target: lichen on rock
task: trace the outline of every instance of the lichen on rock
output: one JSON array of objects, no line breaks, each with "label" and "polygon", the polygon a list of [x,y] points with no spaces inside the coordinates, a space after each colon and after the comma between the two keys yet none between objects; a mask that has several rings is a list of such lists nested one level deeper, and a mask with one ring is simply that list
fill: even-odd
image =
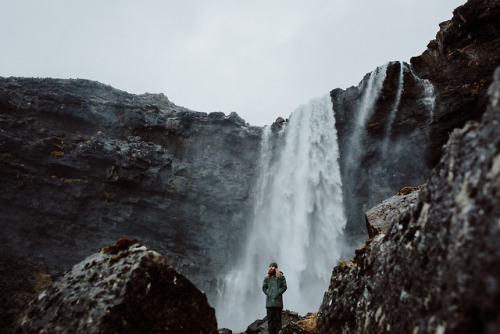
[{"label": "lichen on rock", "polygon": [[112,245],[103,248],[76,265],[32,301],[21,316],[15,333],[43,332],[48,333],[116,333],[120,332],[133,333],[217,333],[217,325],[214,309],[209,305],[205,294],[197,289],[190,281],[170,267],[164,257],[153,251],[149,250],[137,240],[125,238]]}]

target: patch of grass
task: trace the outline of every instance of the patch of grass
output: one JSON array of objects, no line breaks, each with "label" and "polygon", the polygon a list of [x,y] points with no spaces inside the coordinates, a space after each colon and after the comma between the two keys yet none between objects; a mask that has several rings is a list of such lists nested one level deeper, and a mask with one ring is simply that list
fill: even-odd
[{"label": "patch of grass", "polygon": [[134,244],[136,244],[143,245],[141,244],[143,243],[136,239],[126,238],[121,238],[123,239],[119,239],[116,243],[103,248],[99,248],[98,252],[102,252],[103,254],[107,254],[118,255],[120,252],[128,250],[128,248]]},{"label": "patch of grass", "polygon": [[121,238],[116,243],[100,249],[99,248],[98,252],[102,252],[103,254],[116,255],[110,258],[110,266],[129,255],[129,247],[135,244],[142,245],[142,242],[136,239],[126,238]]},{"label": "patch of grass", "polygon": [[408,186],[401,189],[396,195],[407,195],[422,188],[425,185],[421,185],[417,187],[414,187]]}]

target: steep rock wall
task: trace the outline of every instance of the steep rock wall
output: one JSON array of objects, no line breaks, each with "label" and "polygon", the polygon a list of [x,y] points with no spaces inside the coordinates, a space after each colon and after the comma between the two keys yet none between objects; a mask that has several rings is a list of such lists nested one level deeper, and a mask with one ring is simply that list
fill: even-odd
[{"label": "steep rock wall", "polygon": [[[339,138],[340,160],[347,219],[347,234],[351,244],[358,244],[365,236],[363,229],[364,219],[363,212],[396,192],[404,186],[418,186],[424,182],[442,154],[442,148],[454,128],[461,127],[469,120],[477,120],[485,110],[487,102],[486,91],[490,84],[493,71],[500,63],[500,0],[469,0],[466,4],[456,9],[452,19],[441,24],[435,40],[430,42],[427,49],[421,56],[412,58],[410,64],[399,62],[389,62],[386,70],[382,67],[365,76],[358,86],[344,90],[336,89],[331,92],[336,118],[336,125]],[[378,75],[385,70],[385,77],[378,92],[371,92],[372,103],[369,107],[368,114],[356,141],[352,140],[368,95],[372,76]]]},{"label": "steep rock wall", "polygon": [[325,296],[318,315],[318,333],[496,333],[500,331],[500,250],[498,245],[500,231],[500,68],[496,70],[495,80],[490,89],[492,103],[480,122],[472,121],[452,133],[440,161],[433,170],[427,185],[421,191],[416,205],[394,217],[386,234],[381,234],[366,242],[364,247],[357,250],[355,258],[351,261],[341,262],[333,271],[330,286]]},{"label": "steep rock wall", "polygon": [[[208,114],[191,111],[173,104],[162,94],[133,95],[96,82],[80,80],[0,78],[0,212],[1,220],[0,253],[1,268],[9,268],[11,277],[17,277],[17,269],[24,275],[23,263],[36,263],[37,270],[43,273],[57,274],[67,269],[93,251],[122,237],[136,238],[144,241],[153,249],[167,256],[174,267],[193,281],[200,289],[213,292],[217,275],[240,244],[250,211],[250,188],[255,176],[255,165],[258,157],[261,128],[250,126],[235,114],[212,113]],[[0,287],[6,303],[13,303],[13,282],[4,281]],[[28,279],[23,290],[33,293],[35,279]],[[8,305],[1,310],[14,310],[18,305]]]},{"label": "steep rock wall", "polygon": [[[431,92],[427,88],[428,83],[415,75],[408,64],[403,62],[390,62],[364,77],[358,86],[345,90],[337,89],[331,92],[337,127],[344,202],[347,221],[346,233],[348,238],[348,244],[360,244],[366,235],[363,231],[364,227],[364,212],[370,207],[393,194],[402,187],[409,185],[415,186],[423,183],[430,172],[430,167],[426,157],[429,135],[429,126],[433,118],[433,102]],[[378,79],[379,87],[375,86]]]}]

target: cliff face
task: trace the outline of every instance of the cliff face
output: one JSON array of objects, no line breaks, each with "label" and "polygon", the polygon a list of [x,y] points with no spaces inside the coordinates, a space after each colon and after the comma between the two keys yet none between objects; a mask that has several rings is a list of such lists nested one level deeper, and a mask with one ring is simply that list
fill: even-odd
[{"label": "cliff face", "polygon": [[393,194],[399,189],[408,185],[416,186],[423,183],[430,172],[430,164],[426,158],[429,136],[429,124],[433,121],[434,97],[431,84],[415,75],[409,65],[403,62],[390,62],[367,75],[357,87],[352,87],[346,90],[337,89],[331,92],[337,127],[344,201],[347,223],[346,231],[349,244],[359,244],[365,236],[362,230],[364,226],[364,212],[370,207]]},{"label": "cliff face", "polygon": [[461,127],[469,120],[479,120],[486,108],[488,99],[486,92],[492,81],[492,74],[495,68],[500,65],[500,0],[470,0],[465,4],[455,9],[452,19],[440,24],[440,29],[435,39],[429,43],[427,49],[422,55],[411,59],[411,63],[416,74],[432,82],[436,91],[436,103],[435,118],[430,128],[429,156],[433,165],[439,160],[441,149],[448,139],[450,133],[457,127]]},{"label": "cliff face", "polygon": [[[132,95],[95,82],[75,80],[0,78],[0,201],[1,229],[0,244],[2,268],[11,268],[10,276],[16,277],[24,262],[35,263],[39,272],[55,274],[67,269],[93,251],[122,237],[136,238],[144,241],[153,249],[167,256],[175,268],[191,279],[201,290],[214,291],[216,277],[241,241],[250,211],[250,189],[259,152],[260,128],[249,126],[235,114],[227,116],[221,113],[198,113],[176,106],[161,94]],[[12,303],[10,282],[2,282],[3,303]],[[29,293],[35,284],[34,279],[28,279],[24,288]]]},{"label": "cliff face", "polygon": [[361,230],[364,223],[363,212],[406,186],[417,186],[425,182],[432,168],[440,158],[443,146],[454,128],[462,127],[466,121],[479,119],[487,105],[486,89],[490,85],[492,72],[500,63],[500,0],[471,0],[455,10],[452,19],[441,24],[436,39],[430,42],[426,51],[420,56],[411,59],[411,64],[391,62],[369,74],[356,86],[345,90],[337,89],[331,92],[339,138],[340,160],[347,219],[347,233],[353,244],[365,238]]},{"label": "cliff face", "polygon": [[416,204],[390,220],[390,226],[385,234],[381,234],[366,242],[364,247],[357,250],[353,261],[342,262],[334,269],[329,288],[324,298],[318,317],[318,333],[496,333],[500,331],[500,250],[497,245],[500,238],[500,68],[496,72],[495,80],[491,88],[491,104],[480,122],[470,121],[464,128],[454,131],[445,147],[443,156],[434,169],[426,187],[421,190]]}]

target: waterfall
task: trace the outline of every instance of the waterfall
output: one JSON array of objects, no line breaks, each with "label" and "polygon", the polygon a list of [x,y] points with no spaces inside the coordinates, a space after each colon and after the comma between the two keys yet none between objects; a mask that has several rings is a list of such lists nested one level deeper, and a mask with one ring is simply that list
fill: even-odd
[{"label": "waterfall", "polygon": [[277,134],[266,127],[263,133],[261,147],[260,176],[256,185],[253,223],[241,258],[234,262],[233,268],[220,283],[219,296],[216,306],[219,326],[243,331],[250,323],[265,316],[265,296],[260,288],[270,263],[276,260],[287,281],[288,289],[283,297],[285,308],[302,314],[318,311],[323,295],[327,289],[332,270],[341,256],[343,230],[345,226],[338,159],[339,155],[333,109],[330,97],[326,95],[296,109],[292,114],[288,123],[284,123],[284,129]]},{"label": "waterfall", "polygon": [[385,137],[384,141],[382,145],[382,157],[385,158],[387,154],[388,150],[389,143],[392,132],[392,127],[400,104],[403,91],[404,81],[404,63],[400,61],[399,63],[400,67],[400,71],[398,81],[398,87],[394,104],[389,115],[385,130]]},{"label": "waterfall", "polygon": [[423,102],[426,106],[429,111],[429,115],[430,123],[432,123],[434,119],[434,113],[436,96],[433,84],[428,80],[417,77],[417,78],[424,89],[424,96],[422,100]]},{"label": "waterfall", "polygon": [[350,142],[349,147],[353,149],[348,151],[346,159],[347,163],[357,165],[357,152],[361,145],[361,141],[366,129],[366,123],[373,111],[376,102],[380,94],[386,75],[389,63],[384,65],[379,67],[371,73],[363,89],[363,95],[359,106],[356,112],[356,120],[349,141]]},{"label": "waterfall", "polygon": [[421,99],[421,101],[425,106],[429,113],[429,124],[434,121],[434,116],[435,104],[436,96],[434,87],[432,83],[427,79],[423,79],[417,76],[413,71],[411,65],[409,68],[410,72],[420,85],[423,89],[423,96]]}]

